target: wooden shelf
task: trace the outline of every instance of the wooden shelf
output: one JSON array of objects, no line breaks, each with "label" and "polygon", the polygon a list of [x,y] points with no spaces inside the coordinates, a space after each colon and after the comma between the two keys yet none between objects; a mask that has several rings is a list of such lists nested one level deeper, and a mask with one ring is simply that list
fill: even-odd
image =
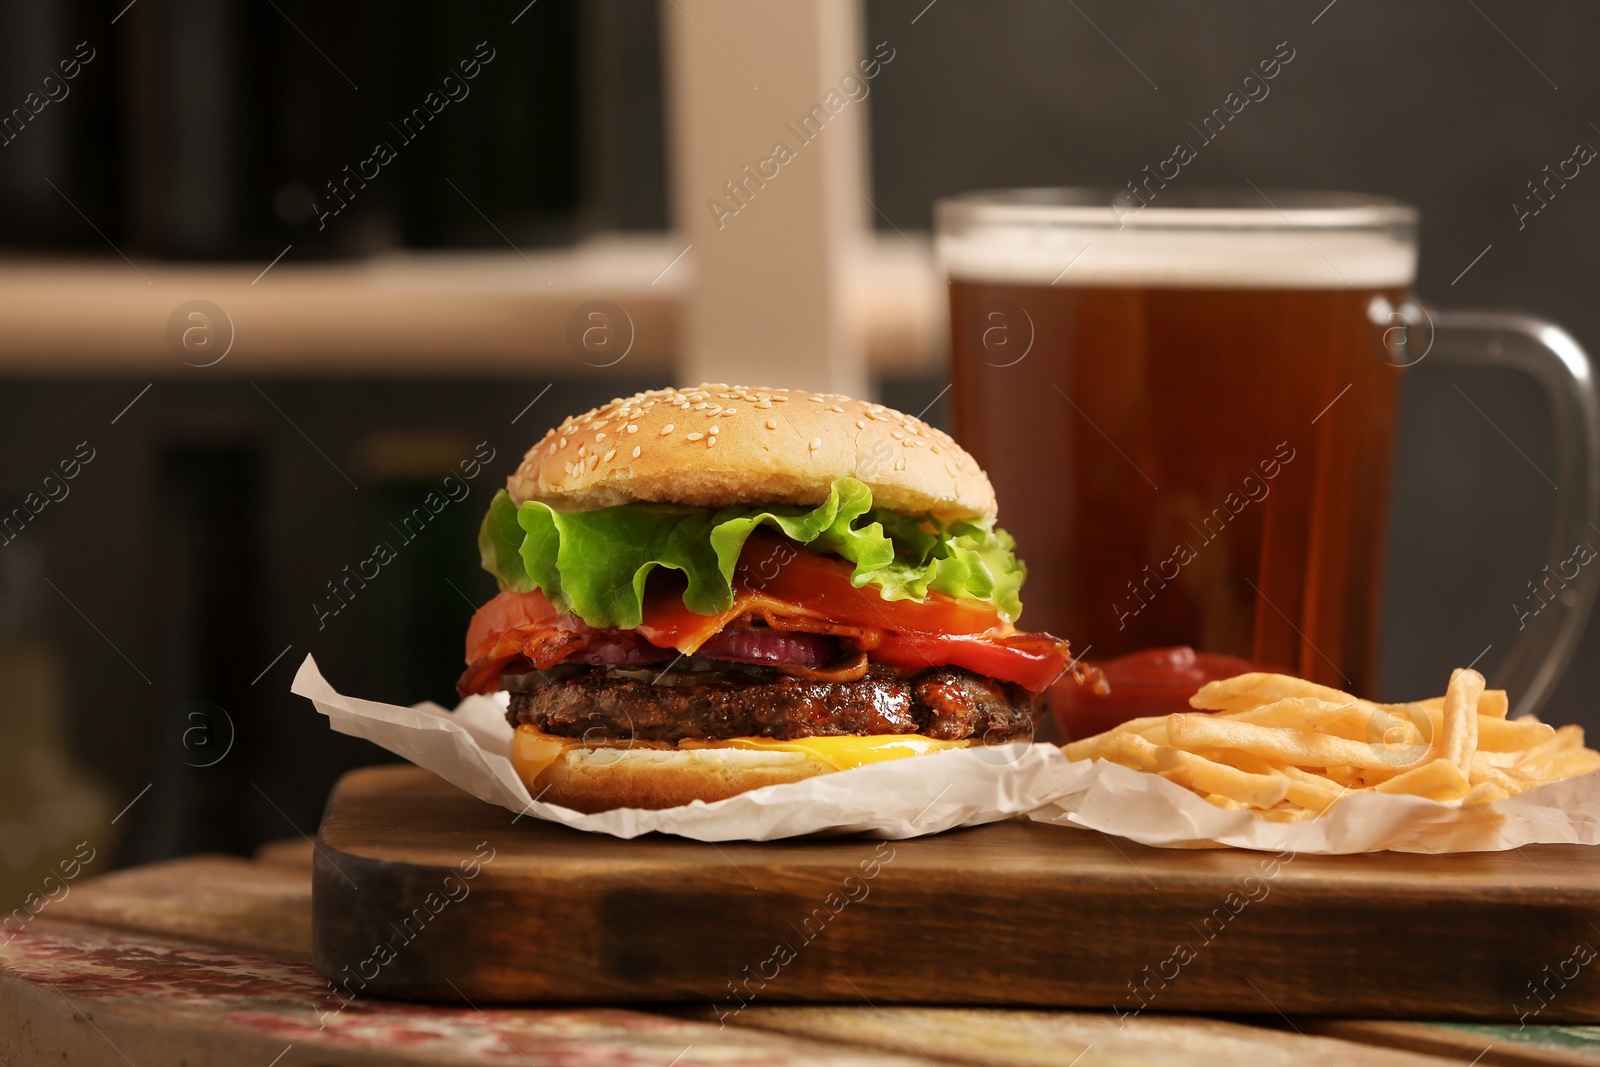
[{"label": "wooden shelf", "polygon": [[[694,279],[694,251],[673,262],[684,246],[671,236],[612,236],[596,238],[569,249],[542,252],[398,253],[355,262],[294,263],[291,255],[262,274],[263,264],[179,264],[108,257],[89,260],[0,259],[0,375],[221,374],[240,376],[304,375],[583,374],[592,371],[567,345],[567,323],[576,308],[590,300],[608,300],[624,308],[634,325],[636,338],[627,358],[631,371],[669,375],[676,363],[679,306]],[[849,312],[875,373],[913,373],[938,366],[945,347],[945,285],[918,248],[893,235],[868,241],[857,258]],[[167,322],[177,307],[199,298],[222,307],[232,321],[236,339],[225,360],[201,371],[181,361],[167,342]]]}]

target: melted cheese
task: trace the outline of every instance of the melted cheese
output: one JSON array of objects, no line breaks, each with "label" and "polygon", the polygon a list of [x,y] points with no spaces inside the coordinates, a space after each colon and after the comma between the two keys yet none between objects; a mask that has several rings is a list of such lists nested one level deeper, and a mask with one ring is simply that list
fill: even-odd
[{"label": "melted cheese", "polygon": [[867,735],[817,736],[785,741],[767,738],[746,737],[713,742],[685,741],[678,744],[681,749],[706,748],[729,748],[802,752],[830,765],[836,770],[846,770],[872,763],[903,758],[956,748],[968,747],[969,741],[940,741],[918,734],[905,735]]},{"label": "melted cheese", "polygon": [[[631,747],[685,751],[724,748],[752,750],[800,752],[828,764],[836,770],[846,770],[869,764],[970,746],[969,740],[944,741],[917,734],[901,735],[859,735],[810,737],[793,740],[747,737],[719,741],[685,740],[678,743],[636,742]],[[523,781],[531,783],[570,747],[585,747],[580,740],[547,734],[530,725],[517,726],[511,742],[510,760]]]},{"label": "melted cheese", "polygon": [[515,731],[511,742],[509,756],[514,768],[524,783],[531,785],[549,766],[560,758],[567,748],[578,743],[573,740],[546,734],[529,725],[519,725]]}]

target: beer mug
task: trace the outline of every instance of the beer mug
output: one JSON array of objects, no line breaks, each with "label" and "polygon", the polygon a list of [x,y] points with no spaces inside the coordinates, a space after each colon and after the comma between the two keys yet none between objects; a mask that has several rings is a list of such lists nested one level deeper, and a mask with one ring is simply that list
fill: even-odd
[{"label": "beer mug", "polygon": [[[1548,395],[1558,440],[1557,504],[1550,559],[1600,538],[1600,425],[1589,361],[1571,337],[1553,325],[1517,315],[1431,311],[1414,301],[1418,212],[1392,199],[1341,193],[1167,190],[1146,206],[1124,191],[1043,188],[970,194],[937,205],[937,253],[950,284],[954,433],[988,471],[1005,509],[1002,520],[1029,566],[1028,626],[1060,633],[1101,660],[1145,648],[1181,645],[1242,658],[1358,694],[1375,695],[1386,515],[1402,374],[1423,359],[1517,368],[1536,378]],[[1600,567],[1583,567],[1526,625],[1491,683],[1509,689],[1518,715],[1542,706],[1574,651],[1594,597]]]}]

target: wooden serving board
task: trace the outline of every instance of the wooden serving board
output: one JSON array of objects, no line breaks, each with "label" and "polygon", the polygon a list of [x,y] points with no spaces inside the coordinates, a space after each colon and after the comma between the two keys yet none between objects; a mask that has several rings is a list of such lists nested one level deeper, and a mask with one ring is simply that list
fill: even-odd
[{"label": "wooden serving board", "polygon": [[655,835],[627,842],[514,816],[409,765],[354,771],[337,784],[318,836],[313,885],[313,962],[341,995],[508,1002],[685,1002],[726,1020],[749,1006],[801,1001],[1079,1007],[1129,1014],[1174,1011],[1464,1019],[1545,1024],[1600,1021],[1600,848],[1540,845],[1511,852],[1432,856],[1390,853],[1342,857],[1147,848],[1095,833],[1016,821],[895,843],[862,838],[711,844]]}]

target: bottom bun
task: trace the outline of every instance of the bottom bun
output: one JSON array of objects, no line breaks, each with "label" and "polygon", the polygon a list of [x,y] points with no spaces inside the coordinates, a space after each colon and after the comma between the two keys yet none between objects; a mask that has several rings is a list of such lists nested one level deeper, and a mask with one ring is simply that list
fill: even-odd
[{"label": "bottom bun", "polygon": [[513,763],[534,798],[587,814],[618,808],[662,809],[680,806],[695,800],[713,802],[768,785],[791,783],[836,770],[831,764],[801,752],[744,750],[728,748],[679,750],[646,748],[573,747],[566,748],[557,758],[545,765],[530,765],[513,757]]}]

